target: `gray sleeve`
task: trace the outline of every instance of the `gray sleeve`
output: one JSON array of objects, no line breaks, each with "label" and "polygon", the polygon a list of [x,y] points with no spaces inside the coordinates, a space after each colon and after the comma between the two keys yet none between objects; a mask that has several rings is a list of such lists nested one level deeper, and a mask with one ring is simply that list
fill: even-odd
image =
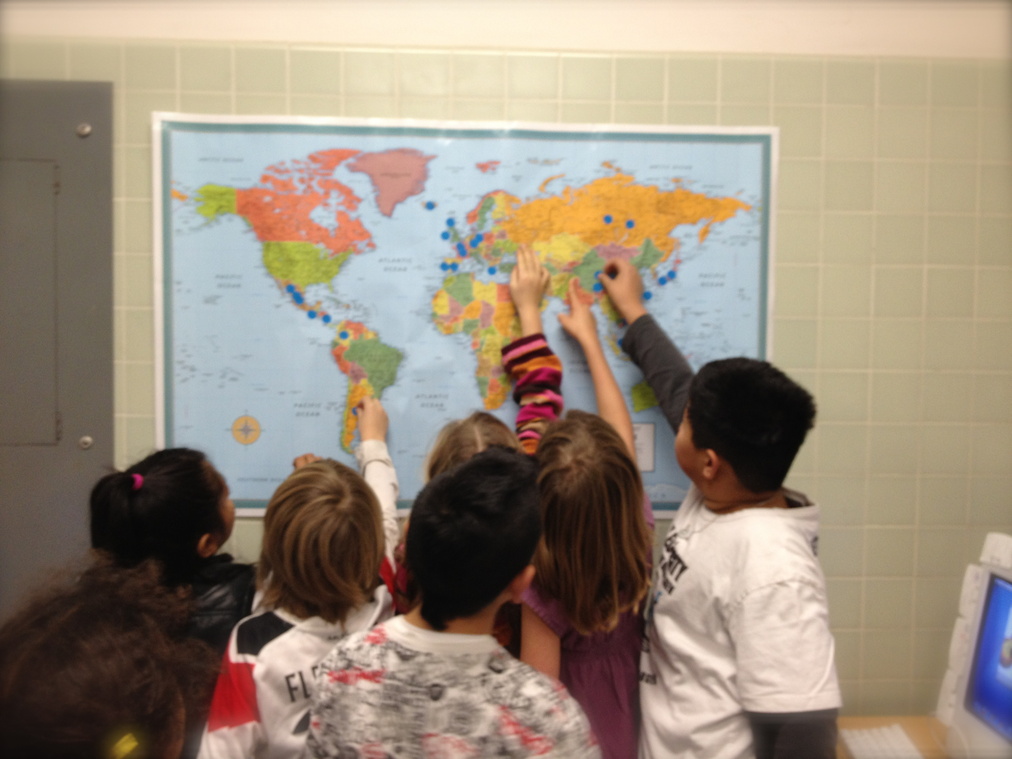
[{"label": "gray sleeve", "polygon": [[689,387],[694,373],[684,356],[650,314],[646,314],[635,321],[629,326],[622,340],[622,349],[642,371],[647,382],[656,396],[663,412],[673,430],[677,431],[687,400]]},{"label": "gray sleeve", "polygon": [[786,714],[774,714],[746,712],[752,729],[755,754],[757,759],[834,759],[837,755],[836,747],[838,732],[837,723],[838,709]]}]

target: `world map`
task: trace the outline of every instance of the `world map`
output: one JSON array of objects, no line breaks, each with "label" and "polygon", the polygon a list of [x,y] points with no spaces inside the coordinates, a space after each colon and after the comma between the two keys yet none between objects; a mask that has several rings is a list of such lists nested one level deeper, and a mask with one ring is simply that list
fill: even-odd
[{"label": "world map", "polygon": [[627,392],[636,427],[638,456],[648,493],[659,507],[677,505],[688,484],[671,455],[673,436],[642,376],[619,349],[624,325],[596,279],[609,260],[625,258],[642,273],[648,306],[695,366],[725,355],[764,356],[767,344],[769,229],[774,142],[771,130],[632,130],[624,132],[553,125],[481,125],[245,119],[156,114],[157,244],[161,280],[159,444],[200,447],[225,476],[241,514],[259,514],[297,455],[311,451],[353,464],[358,402],[370,395],[381,399],[391,421],[388,439],[406,506],[421,487],[424,458],[442,424],[483,408],[511,425],[517,409],[501,361],[502,347],[520,334],[507,283],[519,248],[531,248],[552,275],[544,315],[547,338],[564,363],[566,407],[595,410],[592,387],[580,352],[556,323],[573,276],[592,297],[600,330],[617,377]]}]

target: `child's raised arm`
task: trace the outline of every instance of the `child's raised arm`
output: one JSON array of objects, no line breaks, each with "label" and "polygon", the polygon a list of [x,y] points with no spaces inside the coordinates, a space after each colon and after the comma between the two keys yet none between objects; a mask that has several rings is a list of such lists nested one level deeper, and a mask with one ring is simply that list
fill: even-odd
[{"label": "child's raised arm", "polygon": [[394,558],[393,553],[400,536],[396,513],[396,506],[399,488],[396,472],[386,445],[386,437],[389,425],[388,416],[380,401],[370,396],[362,399],[355,410],[359,418],[359,432],[361,443],[355,452],[362,475],[376,495],[381,507],[385,541],[385,554],[392,570]]},{"label": "child's raised arm", "polygon": [[599,338],[595,319],[590,309],[590,296],[580,287],[578,279],[574,277],[570,282],[568,298],[570,312],[560,314],[558,318],[561,325],[580,345],[585,355],[595,391],[598,415],[611,424],[625,443],[632,459],[636,461],[633,427],[630,414],[623,395],[607,361]]},{"label": "child's raised arm", "polygon": [[510,292],[520,320],[522,336],[502,348],[502,359],[504,368],[514,382],[514,399],[519,406],[516,422],[516,432],[522,448],[527,454],[534,454],[546,426],[561,415],[563,406],[561,392],[562,364],[549,347],[542,333],[541,305],[544,293],[550,281],[550,275],[531,249],[521,248],[517,254],[517,263],[510,277]]},{"label": "child's raised arm", "polygon": [[527,247],[521,247],[517,253],[517,262],[510,276],[510,293],[519,318],[523,337],[543,332],[541,316],[541,306],[544,294],[550,282],[550,276],[546,268],[538,261],[535,253]]},{"label": "child's raised arm", "polygon": [[628,325],[622,344],[622,349],[642,371],[672,429],[677,431],[681,421],[693,372],[685,357],[647,311],[643,302],[643,283],[638,271],[631,263],[623,259],[614,259],[608,263],[598,279],[615,307]]}]

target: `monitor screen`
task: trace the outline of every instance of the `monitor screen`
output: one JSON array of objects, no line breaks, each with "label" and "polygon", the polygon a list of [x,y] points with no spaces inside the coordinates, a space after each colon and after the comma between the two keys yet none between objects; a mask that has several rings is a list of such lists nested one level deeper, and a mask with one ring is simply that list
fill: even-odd
[{"label": "monitor screen", "polygon": [[985,598],[965,696],[964,708],[1012,745],[1012,582],[995,574],[990,574],[985,594]]}]

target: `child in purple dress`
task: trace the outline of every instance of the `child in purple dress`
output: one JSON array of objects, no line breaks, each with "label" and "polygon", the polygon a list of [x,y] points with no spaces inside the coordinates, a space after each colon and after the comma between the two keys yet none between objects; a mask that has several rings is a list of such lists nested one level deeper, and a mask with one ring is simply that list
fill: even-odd
[{"label": "child in purple dress", "polygon": [[632,422],[623,397],[607,363],[589,304],[590,297],[572,279],[569,289],[570,312],[559,316],[563,328],[582,346],[593,381],[599,415],[572,410],[561,420],[561,366],[542,335],[540,307],[549,276],[531,252],[520,250],[510,289],[520,318],[523,337],[503,349],[504,364],[516,383],[515,397],[520,405],[516,427],[523,446],[537,457],[544,534],[533,562],[537,570],[532,587],[523,596],[520,658],[546,674],[559,678],[585,710],[605,757],[624,759],[636,756],[639,726],[638,667],[642,630],[640,607],[649,587],[652,517],[635,461]]}]

